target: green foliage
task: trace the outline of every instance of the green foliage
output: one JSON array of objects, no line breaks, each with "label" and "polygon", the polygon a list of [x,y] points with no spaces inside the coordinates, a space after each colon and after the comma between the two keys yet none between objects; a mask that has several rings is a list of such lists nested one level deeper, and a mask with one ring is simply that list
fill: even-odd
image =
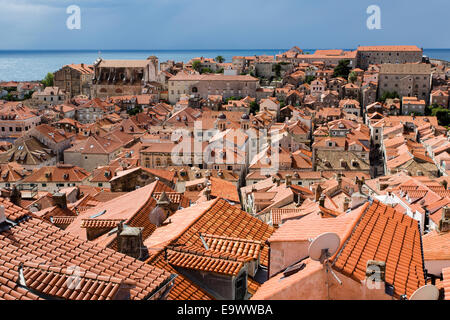
[{"label": "green foliage", "polygon": [[316,79],[315,78],[315,77],[311,75],[309,75],[305,77],[305,83],[309,84]]},{"label": "green foliage", "polygon": [[425,109],[425,115],[427,115],[436,116],[440,126],[449,126],[450,124],[450,110],[441,106],[437,104],[433,104],[432,106],[427,106]]},{"label": "green foliage", "polygon": [[54,77],[53,73],[48,72],[46,76],[41,82],[44,86],[45,87],[49,87],[53,86],[54,81]]},{"label": "green foliage", "polygon": [[142,107],[138,106],[134,107],[136,108],[128,109],[127,112],[128,114],[132,116],[133,116],[141,112],[142,112]]},{"label": "green foliage", "polygon": [[357,80],[357,76],[356,72],[352,71],[352,73],[351,71],[348,77],[348,81],[351,81],[349,82],[353,83]]},{"label": "green foliage", "polygon": [[215,73],[211,70],[213,69],[207,68],[202,68],[200,72],[201,74],[206,73]]},{"label": "green foliage", "polygon": [[378,101],[384,103],[387,99],[391,99],[400,98],[399,94],[395,91],[389,92],[390,91],[385,91],[382,96],[378,99]]},{"label": "green foliage", "polygon": [[281,65],[282,64],[278,63],[274,65],[273,66],[273,71],[275,72],[276,76],[277,77],[281,77]]},{"label": "green foliage", "polygon": [[215,60],[215,61],[219,63],[223,63],[225,60],[226,59],[222,56],[220,55],[216,57]]},{"label": "green foliage", "polygon": [[217,74],[225,72],[224,71],[224,69],[222,68],[220,68],[216,70],[216,72]]},{"label": "green foliage", "polygon": [[349,65],[350,64],[350,60],[340,60],[337,66],[335,67],[333,77],[342,77],[345,79],[347,79],[349,75],[351,68]]},{"label": "green foliage", "polygon": [[240,97],[231,96],[231,97],[225,99],[225,103],[228,104],[228,101],[233,100],[240,100],[244,98]]},{"label": "green foliage", "polygon": [[194,60],[196,61],[193,61],[192,66],[193,69],[199,72],[200,72],[201,64],[202,63],[198,60]]},{"label": "green foliage", "polygon": [[259,104],[255,101],[252,101],[250,104],[250,113],[254,115],[258,112],[259,112],[260,108]]}]

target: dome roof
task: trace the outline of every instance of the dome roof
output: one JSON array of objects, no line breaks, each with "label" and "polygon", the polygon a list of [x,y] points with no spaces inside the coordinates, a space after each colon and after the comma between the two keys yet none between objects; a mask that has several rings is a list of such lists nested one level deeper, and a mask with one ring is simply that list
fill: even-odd
[{"label": "dome roof", "polygon": [[248,114],[244,113],[241,117],[242,120],[249,120],[250,118]]}]

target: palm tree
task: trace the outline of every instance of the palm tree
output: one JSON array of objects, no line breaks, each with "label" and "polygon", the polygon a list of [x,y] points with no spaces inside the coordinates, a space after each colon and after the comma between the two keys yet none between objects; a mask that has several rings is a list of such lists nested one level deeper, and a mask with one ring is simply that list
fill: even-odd
[{"label": "palm tree", "polygon": [[223,63],[225,60],[226,59],[222,56],[220,55],[216,57],[215,60],[215,61],[219,63]]}]

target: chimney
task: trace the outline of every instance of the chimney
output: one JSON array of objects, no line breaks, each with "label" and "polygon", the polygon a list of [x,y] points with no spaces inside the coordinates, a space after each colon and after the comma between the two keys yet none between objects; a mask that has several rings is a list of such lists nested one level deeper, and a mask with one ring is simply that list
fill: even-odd
[{"label": "chimney", "polygon": [[338,187],[341,188],[342,186],[342,175],[340,174],[339,173],[337,177]]},{"label": "chimney", "polygon": [[22,197],[21,193],[17,188],[15,184],[12,187],[10,195],[10,201],[15,205],[20,206],[21,199]]},{"label": "chimney", "polygon": [[346,197],[344,200],[344,202],[343,207],[345,213],[349,208],[350,204],[350,199]]},{"label": "chimney", "polygon": [[144,258],[142,251],[143,245],[142,236],[142,232],[143,228],[134,227],[130,227],[123,224],[121,221],[118,226],[117,237],[117,247],[119,252],[130,256],[136,259]]},{"label": "chimney", "polygon": [[296,206],[299,207],[302,205],[302,199],[299,193],[297,196],[297,201]]},{"label": "chimney", "polygon": [[285,178],[286,186],[286,187],[290,187],[291,185],[291,180],[292,182],[291,177],[291,175],[290,174],[286,174]]},{"label": "chimney", "polygon": [[5,208],[2,204],[0,207],[0,225],[6,222]]},{"label": "chimney", "polygon": [[322,193],[322,189],[323,190],[321,186],[319,184],[315,190],[315,201],[318,202],[319,202],[320,197]]},{"label": "chimney", "polygon": [[63,209],[66,209],[67,207],[67,198],[65,193],[56,192],[58,193],[54,193],[52,197],[54,201],[57,206]]},{"label": "chimney", "polygon": [[325,197],[322,193],[319,199],[319,206],[324,207],[325,207]]},{"label": "chimney", "polygon": [[445,232],[450,231],[450,207],[446,206],[445,205],[442,209],[442,217],[440,221],[439,222],[439,231],[441,232]]},{"label": "chimney", "polygon": [[204,192],[204,196],[205,195],[208,201],[211,200],[211,190],[209,186],[207,187],[206,188]]}]

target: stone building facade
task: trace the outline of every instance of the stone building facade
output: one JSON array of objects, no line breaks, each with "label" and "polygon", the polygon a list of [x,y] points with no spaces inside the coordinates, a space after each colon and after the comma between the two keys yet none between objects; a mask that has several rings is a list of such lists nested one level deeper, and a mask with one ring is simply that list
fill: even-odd
[{"label": "stone building facade", "polygon": [[428,64],[423,64],[407,63],[405,64],[383,64],[380,69],[379,84],[379,96],[386,92],[392,92],[394,91],[398,93],[400,97],[418,97],[419,99],[423,99],[427,102],[429,99],[431,84],[431,66]]},{"label": "stone building facade", "polygon": [[[114,96],[129,95],[140,95],[146,87],[151,87],[157,83],[159,64],[157,57],[152,56],[144,60],[103,60],[101,59],[94,64],[94,75],[92,89],[92,96],[102,98]],[[154,93],[147,90],[146,93]]]},{"label": "stone building facade", "polygon": [[180,99],[181,95],[186,94],[188,95],[197,94],[203,99],[207,99],[209,95],[222,95],[224,99],[232,97],[244,97],[249,96],[255,99],[259,81],[258,79],[248,75],[240,75],[234,76],[215,74],[196,75],[188,74],[179,74],[169,79],[169,103],[174,104]]},{"label": "stone building facade", "polygon": [[423,50],[415,46],[360,46],[357,50],[357,66],[363,69],[367,69],[371,64],[393,64],[416,63],[422,61]]},{"label": "stone building facade", "polygon": [[54,85],[59,88],[66,92],[66,98],[70,99],[76,96],[81,95],[90,96],[90,87],[92,82],[92,78],[94,73],[94,69],[92,65],[82,64],[75,64],[67,65],[63,67],[59,70],[54,73]]}]

